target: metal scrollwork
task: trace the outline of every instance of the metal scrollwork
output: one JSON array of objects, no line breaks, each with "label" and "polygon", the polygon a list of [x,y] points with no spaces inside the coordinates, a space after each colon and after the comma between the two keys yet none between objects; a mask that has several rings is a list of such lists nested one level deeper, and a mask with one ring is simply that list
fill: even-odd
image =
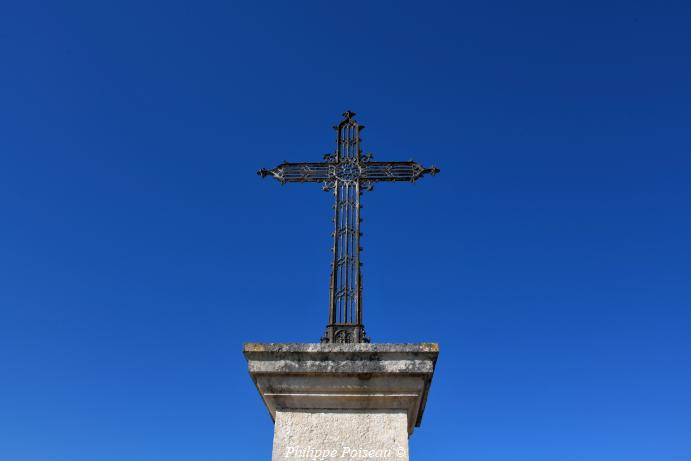
[{"label": "metal scrollwork", "polygon": [[324,191],[333,192],[335,198],[334,211],[333,254],[330,287],[329,320],[322,342],[338,343],[369,342],[364,329],[362,310],[362,290],[360,233],[360,196],[363,191],[371,191],[375,182],[415,182],[426,174],[435,175],[440,171],[434,166],[427,168],[413,161],[375,162],[371,153],[362,154],[360,132],[365,128],[354,119],[355,112],[345,111],[342,120],[335,128],[337,132],[336,151],[323,156],[323,162],[283,163],[271,170],[261,169],[256,173],[262,177],[271,176],[282,184],[312,182],[321,183]]}]

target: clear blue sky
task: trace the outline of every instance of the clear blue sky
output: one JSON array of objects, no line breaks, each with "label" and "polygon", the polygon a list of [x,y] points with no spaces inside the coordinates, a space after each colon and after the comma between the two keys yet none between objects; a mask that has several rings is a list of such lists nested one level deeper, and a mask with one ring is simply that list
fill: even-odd
[{"label": "clear blue sky", "polygon": [[335,146],[332,126],[348,108],[365,124],[364,147],[381,160],[410,159],[439,166],[442,174],[416,183],[381,185],[363,197],[365,324],[375,342],[439,341],[442,351],[423,424],[411,438],[413,460],[452,459],[478,461],[688,461],[691,456],[691,10],[688,2],[344,2],[7,1],[0,8],[0,461],[96,461],[269,460],[273,426],[248,375],[241,351],[242,342],[315,342],[322,334],[327,315],[331,198],[316,185],[284,186],[256,177],[255,170],[285,161],[318,160]]}]

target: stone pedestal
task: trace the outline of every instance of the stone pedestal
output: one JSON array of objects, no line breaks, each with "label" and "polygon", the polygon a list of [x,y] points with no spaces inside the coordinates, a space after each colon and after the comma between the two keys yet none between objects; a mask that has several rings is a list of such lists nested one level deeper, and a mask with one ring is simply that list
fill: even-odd
[{"label": "stone pedestal", "polygon": [[325,460],[330,459],[353,459],[408,460],[408,439],[415,427],[420,425],[438,353],[438,345],[431,343],[411,344],[265,344],[248,343],[243,347],[250,374],[275,424],[272,461],[291,459]]}]

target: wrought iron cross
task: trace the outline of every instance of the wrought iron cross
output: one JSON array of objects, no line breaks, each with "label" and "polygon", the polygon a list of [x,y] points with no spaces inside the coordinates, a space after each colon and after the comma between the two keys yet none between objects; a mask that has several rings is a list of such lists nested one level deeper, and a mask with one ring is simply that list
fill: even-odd
[{"label": "wrought iron cross", "polygon": [[323,190],[333,192],[335,199],[334,210],[333,257],[331,273],[329,318],[325,333],[320,342],[333,343],[350,343],[369,342],[364,330],[362,310],[362,285],[360,255],[361,250],[360,243],[360,195],[365,190],[372,190],[373,182],[394,181],[414,182],[428,173],[434,175],[441,170],[435,167],[426,168],[413,161],[372,162],[372,154],[362,155],[360,131],[365,128],[354,119],[355,113],[346,110],[343,120],[334,128],[337,132],[336,153],[325,155],[322,162],[291,163],[285,162],[270,170],[262,169],[257,172],[261,177],[272,176],[282,184],[294,182],[300,183],[309,182],[323,183]]}]

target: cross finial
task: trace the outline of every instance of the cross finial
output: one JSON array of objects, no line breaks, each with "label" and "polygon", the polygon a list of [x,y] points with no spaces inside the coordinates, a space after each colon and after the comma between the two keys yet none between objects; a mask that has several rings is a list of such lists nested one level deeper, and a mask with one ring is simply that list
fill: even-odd
[{"label": "cross finial", "polygon": [[311,182],[323,184],[323,189],[334,194],[334,224],[329,305],[329,321],[322,341],[332,343],[349,343],[370,342],[365,333],[362,312],[362,292],[360,230],[360,197],[363,191],[371,190],[374,182],[414,182],[427,174],[434,175],[440,171],[434,166],[427,168],[413,161],[395,161],[387,162],[373,161],[371,154],[361,155],[359,134],[363,127],[354,120],[355,113],[347,109],[343,114],[344,118],[337,126],[336,152],[326,155],[323,162],[305,162],[299,163],[285,162],[270,170],[262,169],[257,173],[262,177],[271,176],[282,184]]}]

